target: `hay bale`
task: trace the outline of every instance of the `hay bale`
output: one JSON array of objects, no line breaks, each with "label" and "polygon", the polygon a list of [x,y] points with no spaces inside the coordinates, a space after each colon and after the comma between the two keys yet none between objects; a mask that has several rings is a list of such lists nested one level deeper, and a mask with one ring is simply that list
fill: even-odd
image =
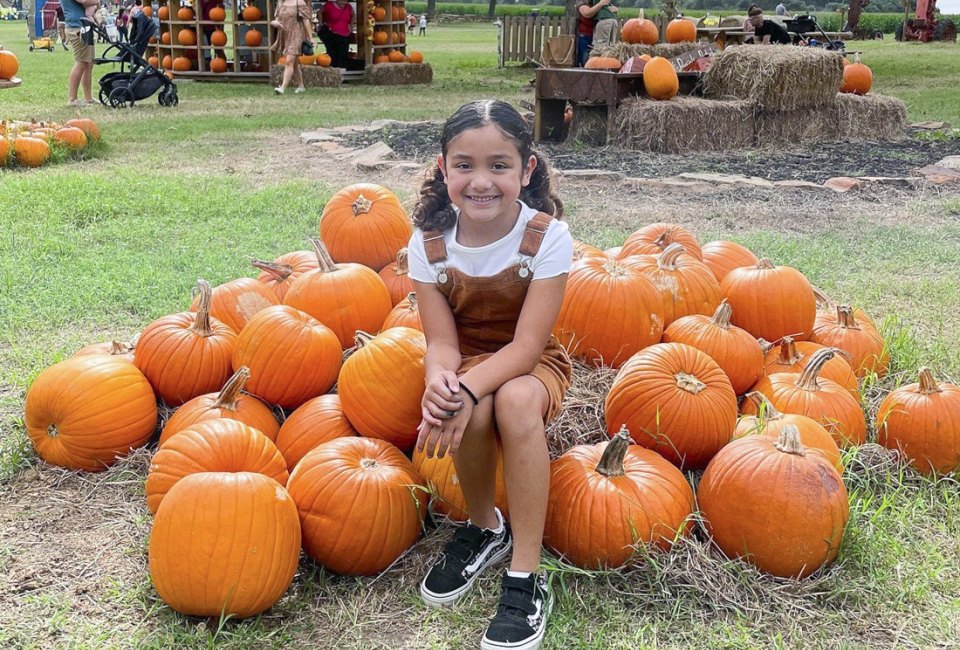
[{"label": "hay bale", "polygon": [[[313,66],[301,66],[300,68],[302,72],[304,86],[309,88],[326,87],[337,87],[341,85],[342,81],[342,74],[340,69],[329,67]],[[281,84],[285,66],[277,65],[272,65],[270,72],[270,83],[275,87]]]},{"label": "hay bale", "polygon": [[384,63],[370,66],[367,70],[366,81],[372,85],[399,85],[428,84],[432,83],[433,73],[431,65],[427,63],[414,64],[410,63]]},{"label": "hay bale", "polygon": [[754,105],[745,101],[718,101],[686,96],[678,96],[668,101],[658,101],[640,97],[627,98],[621,103],[617,113],[614,140],[617,146],[629,149],[671,154],[695,151],[720,151],[752,147],[754,136]]},{"label": "hay bale", "polygon": [[592,146],[605,146],[607,142],[607,106],[593,106],[585,104],[579,104],[574,109],[573,115],[566,141]]},{"label": "hay bale", "polygon": [[881,95],[869,94],[864,96],[842,93],[836,97],[836,106],[839,136],[841,140],[862,141],[879,141],[896,140],[906,136],[907,122],[906,105],[899,99]]},{"label": "hay bale", "polygon": [[797,145],[810,142],[833,142],[841,140],[836,106],[828,106],[817,108],[806,108],[787,111],[757,110],[755,128],[755,142],[758,147],[770,146]]},{"label": "hay bale", "polygon": [[620,42],[613,44],[593,49],[590,56],[613,57],[623,62],[627,61],[629,58],[646,54],[653,57],[673,58],[702,47],[701,43],[679,43],[675,44],[661,43],[653,45],[633,44]]},{"label": "hay bale", "polygon": [[726,48],[703,75],[702,83],[705,97],[716,99],[750,100],[766,110],[783,111],[832,106],[842,83],[843,68],[842,57],[836,52],[816,48],[773,45],[753,45]]}]

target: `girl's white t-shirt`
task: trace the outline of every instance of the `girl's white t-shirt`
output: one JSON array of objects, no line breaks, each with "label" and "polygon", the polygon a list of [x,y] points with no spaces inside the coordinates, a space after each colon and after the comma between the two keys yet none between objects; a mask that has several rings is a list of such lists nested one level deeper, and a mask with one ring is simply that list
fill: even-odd
[{"label": "girl's white t-shirt", "polygon": [[[447,260],[435,266],[429,263],[426,256],[422,230],[418,229],[414,231],[408,246],[409,277],[417,282],[432,283],[437,281],[437,267],[455,268],[471,277],[489,277],[519,263],[521,259],[519,249],[527,223],[539,212],[520,201],[521,210],[514,228],[504,237],[490,244],[479,247],[466,247],[456,242],[457,224],[443,232],[447,255]],[[546,231],[539,250],[530,263],[534,280],[553,277],[569,272],[572,263],[573,243],[567,223],[554,218]]]}]

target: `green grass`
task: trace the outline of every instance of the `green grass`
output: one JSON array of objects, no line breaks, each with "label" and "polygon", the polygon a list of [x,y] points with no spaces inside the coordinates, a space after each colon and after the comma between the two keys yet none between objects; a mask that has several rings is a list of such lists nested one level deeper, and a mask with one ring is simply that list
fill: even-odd
[{"label": "green grass", "polygon": [[[422,562],[440,543],[433,530],[397,568],[376,580],[335,577],[304,560],[290,592],[266,615],[243,622],[187,619],[160,603],[147,577],[146,544],[150,521],[141,499],[149,454],[141,452],[104,475],[63,475],[40,465],[22,429],[23,394],[38,372],[89,342],[130,337],[156,317],[186,308],[198,276],[215,284],[250,272],[246,256],[268,257],[304,246],[304,238],[315,233],[322,204],[339,185],[330,170],[317,182],[318,166],[343,164],[328,158],[279,175],[257,166],[284,137],[294,138],[299,130],[384,119],[439,119],[465,100],[488,95],[516,101],[533,71],[521,68],[496,69],[496,32],[490,25],[439,26],[410,41],[435,66],[436,82],[429,88],[375,88],[356,86],[275,98],[267,85],[184,83],[178,109],[162,109],[153,100],[126,112],[83,108],[103,126],[104,143],[91,160],[66,161],[41,169],[0,172],[0,647],[165,648],[473,648],[499,592],[495,575],[485,576],[464,603],[447,610],[426,610],[415,593]],[[866,455],[847,457],[851,517],[838,564],[812,580],[797,583],[761,576],[742,563],[716,558],[696,539],[665,555],[650,556],[632,573],[588,574],[547,560],[559,599],[546,647],[589,649],[656,647],[932,647],[952,643],[960,630],[960,491],[955,480],[927,481],[898,466],[877,468]],[[683,202],[675,214],[651,198],[612,188],[604,199],[649,209],[651,218],[704,219],[701,239],[734,238],[765,255],[800,268],[829,293],[867,309],[884,322],[894,373],[868,392],[868,410],[892,385],[913,379],[919,365],[932,365],[941,376],[960,377],[960,222],[960,201],[955,194],[879,195],[872,201],[812,198],[789,205],[767,196],[772,205]],[[944,119],[960,124],[956,46],[899,44],[888,41],[855,43],[874,70],[877,89],[908,101],[912,119]],[[0,41],[20,55],[23,88],[0,92],[0,118],[65,120],[78,112],[64,106],[69,53],[27,52],[21,25],[0,24]],[[570,224],[576,236],[602,246],[617,245],[638,223],[614,220],[585,193],[569,192]],[[754,224],[748,216],[762,210],[782,213],[784,228]],[[28,562],[38,587],[19,592],[8,576],[22,579]],[[41,469],[40,483],[29,477],[31,465]]]}]

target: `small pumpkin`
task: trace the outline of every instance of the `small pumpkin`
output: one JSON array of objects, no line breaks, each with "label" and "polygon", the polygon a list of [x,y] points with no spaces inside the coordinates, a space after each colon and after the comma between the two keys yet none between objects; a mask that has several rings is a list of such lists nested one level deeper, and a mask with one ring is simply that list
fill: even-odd
[{"label": "small pumpkin", "polygon": [[221,22],[225,21],[226,17],[226,12],[223,6],[216,6],[211,8],[208,15],[210,20],[216,22]]},{"label": "small pumpkin", "polygon": [[223,30],[217,29],[211,34],[210,39],[212,45],[216,47],[223,47],[227,45],[228,39],[227,35]]},{"label": "small pumpkin", "polygon": [[92,119],[86,118],[76,118],[67,121],[64,126],[79,128],[83,130],[89,141],[98,141],[101,135],[98,125]]},{"label": "small pumpkin", "polygon": [[742,245],[735,242],[719,240],[709,242],[702,247],[701,252],[704,263],[711,269],[718,281],[722,282],[725,276],[733,269],[748,266],[755,266],[759,261],[752,251]]},{"label": "small pumpkin", "polygon": [[[772,375],[778,373],[788,373],[801,374],[806,367],[812,355],[819,350],[826,349],[821,344],[805,341],[796,342],[788,336],[781,339],[780,345],[765,347],[764,375]],[[859,384],[850,364],[839,354],[824,363],[819,373],[820,377],[829,379],[846,388],[856,400],[860,400]]]},{"label": "small pumpkin", "polygon": [[871,69],[863,63],[858,61],[843,67],[843,79],[840,92],[860,95],[864,95],[868,93],[872,87],[873,77]]},{"label": "small pumpkin", "polygon": [[170,55],[165,55],[162,60],[162,68],[166,70],[172,69],[173,63],[173,57]]},{"label": "small pumpkin", "polygon": [[409,55],[410,61],[411,63],[420,64],[424,62],[424,57],[422,53],[418,51],[411,51]]},{"label": "small pumpkin", "polygon": [[192,70],[193,64],[190,59],[186,57],[181,56],[175,58],[173,62],[173,70],[179,72],[184,72]]},{"label": "small pumpkin", "polygon": [[258,47],[262,45],[263,39],[263,34],[259,31],[254,29],[250,29],[245,33],[244,40],[245,44],[249,47]]},{"label": "small pumpkin", "polygon": [[585,69],[592,70],[619,71],[622,64],[617,58],[610,57],[590,56],[584,66]]},{"label": "small pumpkin", "polygon": [[187,46],[194,46],[197,42],[197,36],[195,30],[188,28],[183,28],[177,34],[177,40],[180,45]]},{"label": "small pumpkin", "polygon": [[409,269],[407,248],[405,247],[400,249],[397,253],[395,262],[384,266],[379,272],[380,276],[387,288],[394,306],[406,298],[408,294],[414,291],[413,283],[409,276]]},{"label": "small pumpkin", "polygon": [[214,73],[221,74],[227,72],[229,68],[227,60],[221,57],[213,57],[210,62],[210,71]]},{"label": "small pumpkin", "polygon": [[960,471],[960,387],[946,382],[937,382],[930,369],[925,367],[920,369],[918,383],[910,384],[891,391],[879,406],[877,417],[877,436],[879,445],[902,452],[913,467],[923,474],[947,474]]},{"label": "small pumpkin", "polygon": [[[252,278],[240,278],[220,285],[213,289],[210,306],[210,315],[214,318],[228,326],[235,332],[239,333],[254,314],[270,306],[278,305],[279,301],[274,293],[262,283]],[[197,311],[200,299],[198,295],[191,304],[190,311]]]},{"label": "small pumpkin", "polygon": [[83,150],[87,145],[87,139],[86,135],[81,129],[74,127],[62,127],[55,132],[54,137],[56,141],[73,150]]},{"label": "small pumpkin", "polygon": [[359,183],[340,189],[326,204],[321,215],[319,228],[320,236],[335,261],[357,263],[367,266],[378,272],[396,259],[398,251],[407,244],[412,233],[412,227],[408,215],[393,192],[379,185],[368,183]]},{"label": "small pumpkin", "polygon": [[250,264],[261,271],[256,279],[272,289],[278,300],[282,301],[293,282],[304,273],[319,268],[317,254],[312,251],[294,251],[280,256],[271,262],[254,258]]},{"label": "small pumpkin", "polygon": [[326,394],[309,400],[300,406],[284,421],[276,438],[276,445],[286,461],[288,468],[291,472],[296,465],[308,452],[322,444],[336,438],[359,435],[347,418],[342,408],[339,395],[335,394]]},{"label": "small pumpkin", "polygon": [[253,472],[205,472],[186,476],[170,489],[155,516],[149,542],[150,576],[159,596],[174,610],[190,616],[246,618],[261,613],[278,601],[291,584],[299,562],[301,528],[297,508],[285,489],[272,478]]},{"label": "small pumpkin", "polygon": [[167,21],[170,17],[170,11],[169,6],[163,5],[158,8],[158,19],[162,21]]},{"label": "small pumpkin", "polygon": [[51,151],[48,143],[42,139],[34,137],[20,135],[13,140],[13,149],[15,158],[17,163],[25,167],[29,167],[34,168],[39,167],[49,161]]},{"label": "small pumpkin", "polygon": [[795,427],[787,425],[775,442],[764,436],[748,436],[732,442],[719,452],[706,469],[698,485],[697,499],[706,529],[712,540],[726,556],[742,558],[762,571],[778,576],[803,578],[836,559],[849,513],[848,495],[840,475],[827,459],[804,448]]},{"label": "small pumpkin", "polygon": [[619,258],[642,254],[656,255],[662,253],[670,244],[677,243],[683,245],[685,252],[701,261],[703,255],[699,243],[695,235],[689,230],[676,224],[660,222],[647,225],[632,233],[626,240],[616,255]]},{"label": "small pumpkin", "polygon": [[671,99],[679,93],[679,80],[676,69],[670,61],[662,57],[654,57],[645,64],[642,75],[644,88],[648,96],[652,99],[662,101]]},{"label": "small pumpkin", "polygon": [[419,310],[415,292],[410,292],[405,299],[399,302],[388,315],[381,328],[381,332],[387,330],[393,327],[406,327],[423,332],[422,323],[420,319]]},{"label": "small pumpkin", "polygon": [[857,377],[861,379],[868,374],[874,373],[880,378],[886,374],[889,358],[886,344],[882,337],[872,325],[866,324],[862,325],[856,320],[852,307],[841,305],[836,308],[836,321],[827,321],[815,324],[811,340],[827,347],[836,347],[850,354],[850,364]]},{"label": "small pumpkin", "polygon": [[0,49],[0,79],[9,80],[15,77],[19,69],[19,61],[16,55],[12,52],[8,50]]},{"label": "small pumpkin", "polygon": [[373,41],[374,45],[385,45],[389,44],[390,37],[387,31],[381,30],[375,30],[373,33]]},{"label": "small pumpkin", "polygon": [[393,50],[388,53],[388,61],[391,63],[401,63],[404,61],[404,57],[403,53],[398,50]]},{"label": "small pumpkin", "polygon": [[262,12],[256,5],[248,4],[242,11],[241,15],[243,20],[247,22],[253,22],[260,21],[262,17]]},{"label": "small pumpkin", "polygon": [[171,32],[167,31],[161,34],[160,39],[160,43],[164,45],[170,45],[172,42],[172,37]]},{"label": "small pumpkin", "polygon": [[657,43],[659,39],[659,34],[656,26],[652,21],[641,18],[633,18],[626,21],[621,29],[621,39],[628,44],[639,44],[652,45]]},{"label": "small pumpkin", "polygon": [[710,270],[693,256],[685,254],[685,248],[680,243],[672,243],[659,256],[639,255],[629,259],[630,263],[649,277],[660,294],[665,326],[682,317],[694,314],[710,315],[714,313],[721,301],[720,285]]},{"label": "small pumpkin", "polygon": [[693,21],[683,18],[675,18],[668,23],[666,29],[665,34],[667,42],[672,44],[686,42],[695,42],[697,39],[697,28]]},{"label": "small pumpkin", "polygon": [[327,53],[321,53],[316,55],[316,65],[322,67],[330,67],[332,63],[332,59]]},{"label": "small pumpkin", "polygon": [[181,6],[178,10],[177,15],[178,21],[191,21],[195,19],[195,14],[192,8],[186,6]]}]

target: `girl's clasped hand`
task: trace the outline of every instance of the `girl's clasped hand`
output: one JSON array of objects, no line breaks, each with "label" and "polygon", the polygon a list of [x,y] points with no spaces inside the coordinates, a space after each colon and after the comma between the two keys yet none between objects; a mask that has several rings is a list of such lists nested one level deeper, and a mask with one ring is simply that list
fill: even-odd
[{"label": "girl's clasped hand", "polygon": [[443,458],[448,451],[453,456],[456,452],[473,411],[473,403],[469,398],[465,399],[455,372],[441,371],[427,382],[426,388],[421,404],[423,419],[418,430],[417,451],[422,452],[426,451],[427,457]]}]

